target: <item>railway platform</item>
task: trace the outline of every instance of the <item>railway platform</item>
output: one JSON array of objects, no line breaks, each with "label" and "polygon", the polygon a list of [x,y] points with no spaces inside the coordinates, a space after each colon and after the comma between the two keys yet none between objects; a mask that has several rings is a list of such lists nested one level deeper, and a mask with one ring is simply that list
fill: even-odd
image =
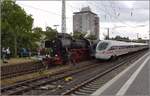
[{"label": "railway platform", "polygon": [[137,61],[131,65],[126,69],[109,81],[101,87],[91,94],[91,96],[150,96],[150,74],[149,76],[150,68],[150,52],[149,52],[139,59]]}]

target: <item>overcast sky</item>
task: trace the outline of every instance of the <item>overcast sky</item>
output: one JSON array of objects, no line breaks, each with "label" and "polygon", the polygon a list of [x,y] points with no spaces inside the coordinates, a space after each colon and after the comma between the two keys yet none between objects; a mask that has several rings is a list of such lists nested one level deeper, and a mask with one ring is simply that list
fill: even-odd
[{"label": "overcast sky", "polygon": [[[73,12],[77,12],[81,10],[82,7],[86,7],[89,6],[93,12],[97,14],[99,16],[100,20],[100,39],[103,39],[106,34],[107,36],[107,32],[106,28],[110,28],[110,37],[114,37],[118,35],[125,37],[129,37],[131,39],[137,39],[137,33],[140,38],[147,39],[149,38],[148,31],[149,33],[149,1],[101,1],[94,1],[86,0],[82,1],[76,0],[78,1],[73,1],[69,0],[71,1],[66,1],[66,14],[67,20],[66,18],[67,29],[67,33],[68,33],[72,32],[73,28],[72,20]],[[59,25],[59,27],[57,27],[58,31],[61,32],[61,1],[57,0],[59,1],[15,1],[28,13],[26,14],[31,14],[34,19],[34,27],[42,27],[44,31],[47,25],[55,29],[54,25]]]}]

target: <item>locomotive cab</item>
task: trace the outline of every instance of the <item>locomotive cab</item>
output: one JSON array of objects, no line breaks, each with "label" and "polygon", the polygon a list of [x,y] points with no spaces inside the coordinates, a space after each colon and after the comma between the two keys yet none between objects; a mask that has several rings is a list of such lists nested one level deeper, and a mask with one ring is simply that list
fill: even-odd
[{"label": "locomotive cab", "polygon": [[109,47],[109,43],[108,42],[104,42],[103,41],[99,42],[96,48],[96,52],[95,57],[98,59],[109,59],[110,57],[108,53],[106,52]]}]

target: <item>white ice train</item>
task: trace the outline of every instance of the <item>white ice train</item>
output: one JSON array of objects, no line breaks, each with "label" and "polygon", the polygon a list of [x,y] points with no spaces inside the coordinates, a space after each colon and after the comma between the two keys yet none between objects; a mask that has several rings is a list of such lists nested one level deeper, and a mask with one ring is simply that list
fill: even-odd
[{"label": "white ice train", "polygon": [[116,58],[118,56],[132,52],[138,51],[141,50],[148,48],[148,44],[144,43],[140,43],[126,42],[119,41],[109,40],[104,40],[102,41],[101,41],[97,44],[96,49],[95,58],[98,59],[102,59],[107,60],[112,58]]}]

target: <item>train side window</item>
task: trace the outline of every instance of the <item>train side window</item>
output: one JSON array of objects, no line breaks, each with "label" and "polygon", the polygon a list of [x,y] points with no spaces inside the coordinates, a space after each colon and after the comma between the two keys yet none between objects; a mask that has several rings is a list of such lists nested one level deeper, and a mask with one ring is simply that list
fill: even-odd
[{"label": "train side window", "polygon": [[119,46],[115,46],[114,49],[119,49]]},{"label": "train side window", "polygon": [[114,49],[113,45],[109,50],[114,50]]},{"label": "train side window", "polygon": [[125,46],[126,49],[130,48],[128,47],[130,46]]},{"label": "train side window", "polygon": [[120,45],[118,49],[122,49],[122,45],[121,47]]},{"label": "train side window", "polygon": [[131,46],[128,46],[128,48],[131,48]]},{"label": "train side window", "polygon": [[122,46],[122,49],[127,49],[129,47],[127,46]]},{"label": "train side window", "polygon": [[115,50],[121,48],[118,46],[113,46],[108,50]]},{"label": "train side window", "polygon": [[119,49],[123,49],[124,47],[123,46],[119,46]]}]

